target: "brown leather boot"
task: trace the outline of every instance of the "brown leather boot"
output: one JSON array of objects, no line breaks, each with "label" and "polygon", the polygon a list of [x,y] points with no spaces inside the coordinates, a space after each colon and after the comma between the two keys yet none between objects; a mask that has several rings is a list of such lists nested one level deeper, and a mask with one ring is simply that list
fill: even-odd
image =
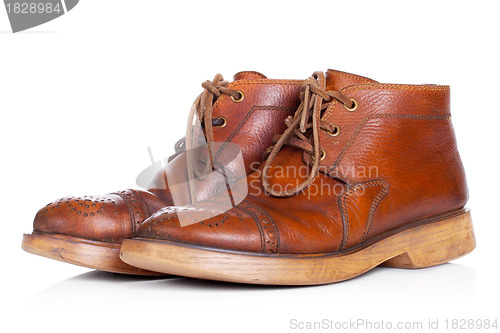
[{"label": "brown leather boot", "polygon": [[[113,272],[133,274],[155,274],[150,272],[127,265],[119,259],[120,244],[123,239],[132,237],[138,225],[148,217],[159,209],[173,204],[169,189],[165,185],[164,169],[158,176],[157,180],[148,191],[134,190],[126,190],[99,196],[63,197],[47,205],[38,212],[34,221],[33,233],[24,235],[22,246],[25,251],[50,258],[92,268]],[[274,135],[282,132],[285,128],[284,119],[295,111],[300,102],[299,94],[302,80],[278,80],[268,79],[258,72],[241,72],[235,75],[233,83],[225,82],[219,73],[212,82],[207,81],[202,84],[204,91],[195,102],[200,117],[204,124],[206,139],[210,142],[229,142],[239,145],[247,173],[256,169],[255,162],[260,163],[265,149],[269,146]],[[177,177],[182,178],[186,171],[185,159],[178,151],[176,156],[166,168]],[[178,144],[176,150],[182,150],[182,144]]]},{"label": "brown leather boot", "polygon": [[294,117],[287,120],[287,129],[267,152],[267,162],[248,178],[250,193],[242,203],[218,217],[184,227],[179,226],[175,209],[162,209],[140,225],[134,239],[124,241],[120,258],[129,264],[146,269],[192,277],[244,283],[296,285],[321,284],[349,279],[380,265],[402,268],[422,268],[440,264],[467,254],[475,248],[475,241],[470,213],[465,207],[468,197],[465,175],[456,144],[450,117],[449,86],[384,84],[355,75],[329,70],[325,75],[318,71],[302,86],[302,101]]}]

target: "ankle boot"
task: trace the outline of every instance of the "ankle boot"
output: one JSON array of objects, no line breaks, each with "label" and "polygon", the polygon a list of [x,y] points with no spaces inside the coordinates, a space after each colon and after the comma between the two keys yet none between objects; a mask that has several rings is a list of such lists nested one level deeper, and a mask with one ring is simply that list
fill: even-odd
[{"label": "ankle boot", "polygon": [[182,207],[158,211],[140,225],[134,239],[124,241],[120,258],[129,264],[149,270],[198,278],[257,284],[302,285],[325,284],[352,278],[379,265],[402,268],[419,268],[437,265],[467,254],[475,248],[475,241],[470,212],[465,206],[468,196],[464,170],[457,148],[450,112],[450,92],[448,86],[426,85],[383,84],[363,77],[330,70],[325,74],[317,72],[303,84],[300,105],[294,116],[286,120],[287,128],[266,153],[267,160],[259,169],[248,177],[249,193],[243,202],[217,217],[183,227],[179,226],[177,214]]},{"label": "ankle boot", "polygon": [[[162,170],[148,191],[136,190],[131,189],[98,196],[79,196],[63,197],[47,205],[38,211],[34,220],[33,233],[24,235],[22,246],[25,251],[46,257],[91,268],[120,273],[149,275],[155,273],[129,266],[119,259],[119,251],[122,240],[133,236],[139,224],[160,208],[173,205],[171,194],[165,180],[166,170]],[[270,145],[273,136],[283,131],[285,127],[284,120],[295,111],[300,102],[299,96],[302,80],[278,80],[268,79],[258,72],[241,72],[235,75],[233,82],[227,83],[219,73],[212,82],[207,81],[202,84],[204,91],[197,99],[194,106],[203,123],[206,140],[210,142],[230,142],[240,147],[247,173],[256,169],[255,163],[260,164],[264,150]],[[177,178],[185,178],[186,167],[182,152],[184,144],[182,139],[176,146],[176,153],[166,169]]]}]

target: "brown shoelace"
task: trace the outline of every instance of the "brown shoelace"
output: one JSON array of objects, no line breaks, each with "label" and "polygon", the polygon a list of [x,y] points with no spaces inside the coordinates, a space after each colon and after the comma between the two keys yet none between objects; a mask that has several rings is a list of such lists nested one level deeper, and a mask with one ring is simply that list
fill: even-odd
[{"label": "brown shoelace", "polygon": [[[186,135],[187,136],[177,141],[174,146],[175,152],[169,159],[169,162],[181,153],[186,150],[187,143],[188,139],[192,143],[193,134],[200,134],[198,133],[193,133],[193,124],[194,116],[197,114],[201,123],[204,125],[206,133],[206,139],[207,143],[213,143],[214,139],[213,134],[213,126],[220,125],[217,119],[212,119],[213,105],[216,99],[222,94],[226,94],[236,99],[240,97],[238,92],[226,87],[228,81],[224,80],[222,74],[217,74],[212,81],[207,80],[201,84],[204,90],[196,99],[193,104],[189,114]],[[189,145],[190,149],[193,145]]]},{"label": "brown shoelace", "polygon": [[[287,128],[284,133],[275,140],[275,144],[266,151],[264,158],[267,158],[263,169],[262,178],[262,183],[267,193],[277,197],[286,197],[294,195],[306,188],[314,182],[318,173],[322,150],[321,149],[319,137],[319,132],[321,129],[329,132],[334,132],[335,125],[331,123],[321,119],[322,113],[334,100],[338,101],[349,107],[353,107],[353,101],[348,97],[337,91],[326,91],[326,80],[323,72],[318,71],[313,73],[311,77],[305,80],[302,86],[301,97],[301,102],[294,116],[286,119]],[[313,159],[313,164],[312,169],[305,181],[291,189],[275,191],[269,183],[269,170],[272,163],[284,145],[289,145],[303,150],[312,155]],[[312,134],[307,137],[306,135],[312,128]]]},{"label": "brown shoelace", "polygon": [[[212,153],[214,141],[213,126],[219,125],[219,119],[212,119],[213,110],[213,106],[218,97],[224,94],[228,95],[235,99],[240,99],[240,93],[227,87],[228,81],[224,80],[222,74],[217,74],[212,81],[207,80],[201,84],[204,90],[196,99],[192,106],[189,114],[185,138],[180,139],[175,145],[175,153],[169,158],[169,162],[184,151],[187,151],[187,166],[189,179],[192,180],[196,177],[201,177],[209,172],[213,169],[213,155]],[[204,170],[201,171],[196,168],[194,163],[197,159],[197,153],[198,149],[194,149],[200,144],[195,145],[194,141],[205,137],[208,150],[209,160],[207,159]],[[202,126],[202,129],[198,126],[193,126],[193,122],[196,115],[197,115]],[[190,186],[190,194],[191,200],[193,203],[193,192],[194,194],[193,182],[189,182]],[[204,134],[199,132],[204,130]],[[205,145],[204,141],[201,145]]]}]

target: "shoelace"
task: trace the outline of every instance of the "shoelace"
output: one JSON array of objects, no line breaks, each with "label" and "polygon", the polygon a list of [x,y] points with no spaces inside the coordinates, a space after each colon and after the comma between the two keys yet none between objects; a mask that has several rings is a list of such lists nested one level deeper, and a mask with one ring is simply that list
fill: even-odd
[{"label": "shoelace", "polygon": [[[190,180],[205,175],[212,170],[214,164],[212,151],[214,142],[213,126],[221,126],[219,119],[212,119],[213,110],[213,106],[218,97],[224,94],[231,96],[234,99],[240,99],[240,92],[226,87],[229,82],[223,79],[222,74],[217,74],[212,81],[207,80],[201,84],[204,90],[196,99],[192,106],[189,114],[186,132],[186,136],[175,143],[174,147],[175,153],[169,157],[169,162],[185,151],[187,152],[187,162],[188,176]],[[205,137],[208,150],[209,160],[207,159],[204,170],[201,171],[196,168],[194,162],[197,158],[198,149],[194,149],[195,145],[194,139],[200,139]],[[197,114],[203,128],[197,126],[193,126],[193,120]],[[195,193],[192,182],[189,182],[190,186],[190,195],[192,203],[194,200],[193,193]],[[199,132],[204,130],[204,134]]]},{"label": "shoelace", "polygon": [[213,126],[221,126],[219,119],[212,119],[213,105],[216,99],[222,94],[228,95],[236,99],[240,98],[239,92],[226,87],[228,81],[224,80],[222,74],[217,74],[212,81],[207,80],[201,84],[204,90],[196,99],[192,106],[189,114],[186,132],[186,136],[177,141],[174,146],[175,152],[172,156],[169,157],[169,162],[183,152],[192,148],[194,143],[192,138],[201,138],[203,133],[198,133],[196,127],[193,131],[193,125],[194,117],[197,115],[205,130],[204,137],[209,148],[210,149],[214,141]]},{"label": "shoelace", "polygon": [[[314,72],[312,76],[305,80],[302,86],[301,97],[301,102],[294,116],[286,118],[286,124],[287,128],[284,133],[275,140],[275,144],[269,148],[264,155],[266,159],[262,175],[262,183],[267,193],[277,197],[286,197],[294,195],[311,185],[317,177],[322,150],[320,146],[319,133],[321,129],[331,133],[335,130],[335,126],[331,123],[321,119],[322,113],[335,99],[350,108],[354,106],[353,100],[339,92],[335,91],[326,91],[326,78],[323,72]],[[272,163],[284,145],[289,145],[303,150],[311,154],[313,158],[313,165],[311,171],[305,181],[291,189],[279,190],[274,190],[269,183],[269,170]],[[305,134],[312,129],[312,133],[308,138]]]}]

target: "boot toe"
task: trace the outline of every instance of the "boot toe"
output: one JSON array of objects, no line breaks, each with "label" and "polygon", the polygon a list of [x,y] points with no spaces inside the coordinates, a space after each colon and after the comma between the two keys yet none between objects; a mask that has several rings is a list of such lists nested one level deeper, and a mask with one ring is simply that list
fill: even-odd
[{"label": "boot toe", "polygon": [[[211,212],[202,209],[183,207],[167,207],[158,211],[140,225],[136,232],[135,237],[141,238],[179,242],[224,249],[257,252],[262,252],[266,251],[266,239],[262,223],[256,216],[252,216],[247,212],[236,207],[222,214],[206,219],[199,218]],[[179,214],[183,214],[183,227],[181,224]],[[185,218],[191,218],[191,222],[186,225]]]},{"label": "boot toe", "polygon": [[143,201],[138,197],[137,192],[130,190],[97,196],[65,197],[50,203],[38,211],[35,217],[33,226],[34,232],[59,234],[104,242],[119,242],[125,238],[130,238],[133,234],[135,227],[147,217],[148,213]]}]

